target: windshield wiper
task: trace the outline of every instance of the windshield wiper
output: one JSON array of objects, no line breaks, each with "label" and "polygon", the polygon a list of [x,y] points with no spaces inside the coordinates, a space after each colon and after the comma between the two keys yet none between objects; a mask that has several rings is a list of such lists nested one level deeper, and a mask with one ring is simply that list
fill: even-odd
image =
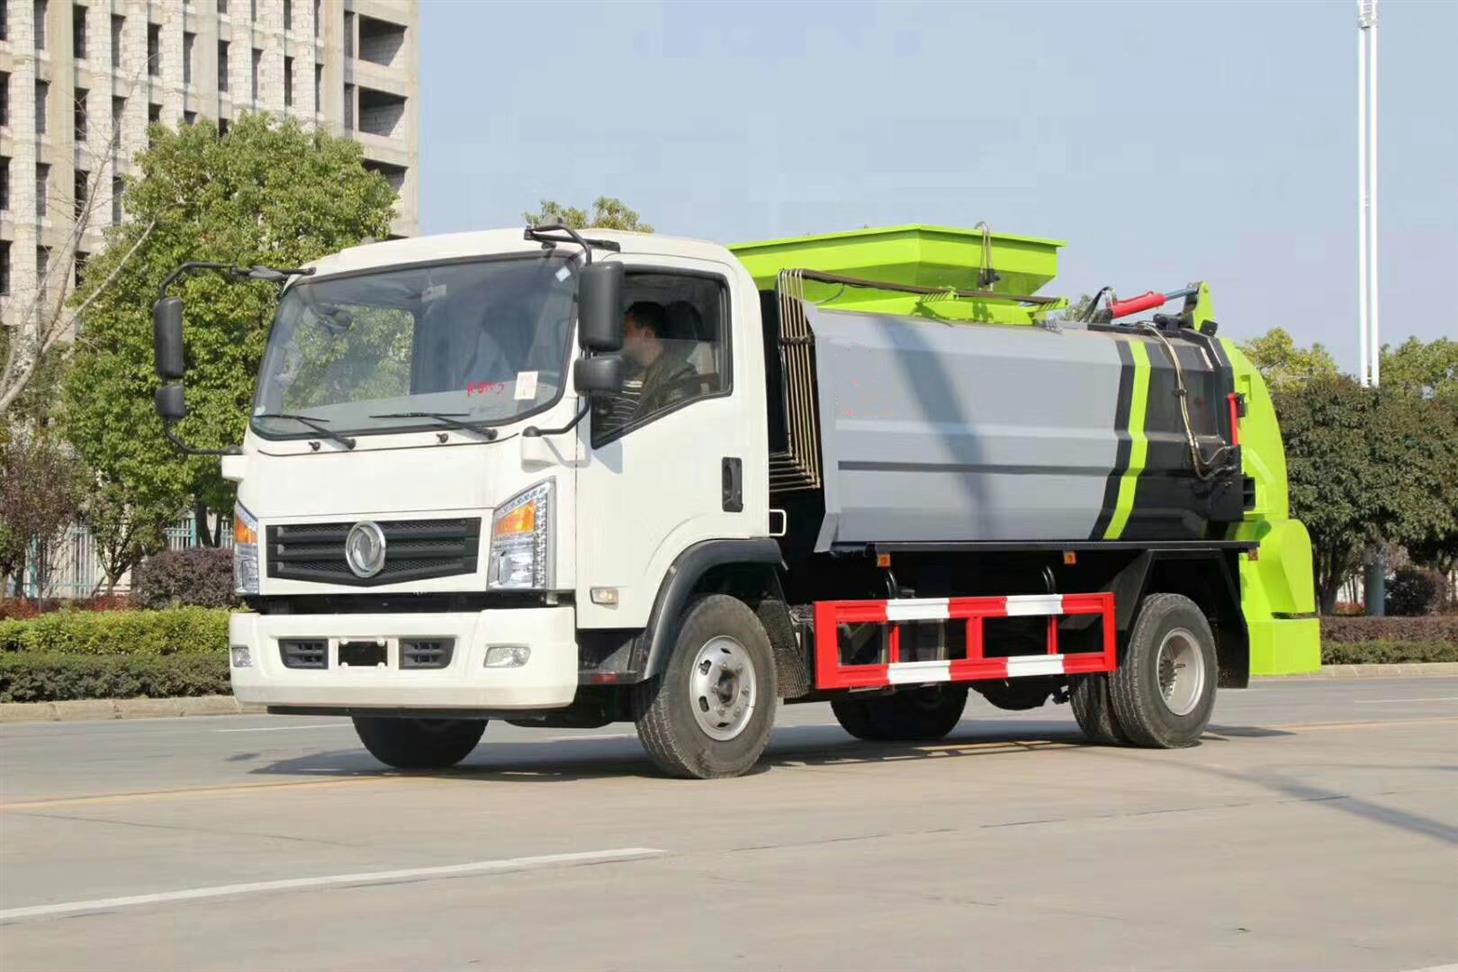
[{"label": "windshield wiper", "polygon": [[320,435],[339,443],[349,449],[355,448],[356,440],[352,437],[346,436],[327,428],[325,424],[328,420],[304,415],[288,413],[270,413],[266,412],[254,414],[253,419],[286,419],[293,420],[305,425]]},{"label": "windshield wiper", "polygon": [[475,433],[481,435],[488,441],[496,440],[498,433],[495,428],[476,423],[461,421],[459,417],[470,414],[461,412],[453,413],[414,411],[393,413],[375,414],[368,417],[375,419],[430,418],[445,426]]}]

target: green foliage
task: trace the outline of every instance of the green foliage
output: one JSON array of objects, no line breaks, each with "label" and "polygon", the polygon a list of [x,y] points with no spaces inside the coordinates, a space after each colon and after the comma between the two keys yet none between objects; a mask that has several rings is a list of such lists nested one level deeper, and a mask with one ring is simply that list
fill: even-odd
[{"label": "green foliage", "polygon": [[1395,350],[1384,351],[1381,366],[1381,382],[1384,387],[1402,387],[1425,397],[1435,397],[1445,400],[1450,407],[1458,408],[1458,341],[1445,338],[1426,343],[1416,338],[1410,338]]},{"label": "green foliage", "polygon": [[65,611],[42,615],[33,619],[0,621],[0,655],[9,652],[32,652],[79,655],[142,655],[153,656],[206,653],[226,650],[228,642],[228,614],[227,610],[186,607],[159,611],[113,611],[103,612]]},{"label": "green foliage", "polygon": [[639,214],[618,199],[609,197],[600,197],[594,201],[591,214],[579,208],[565,207],[555,201],[541,200],[541,211],[534,213],[524,213],[523,217],[529,225],[534,226],[552,222],[561,222],[576,229],[591,228],[615,229],[647,233],[655,232],[653,227],[642,222]]},{"label": "green foliage", "polygon": [[1263,336],[1241,345],[1241,349],[1260,372],[1273,393],[1298,388],[1315,379],[1335,379],[1339,374],[1338,366],[1329,351],[1319,343],[1307,349],[1297,347],[1291,335],[1283,329],[1275,328]]},{"label": "green foliage", "polygon": [[1323,613],[1333,610],[1339,585],[1360,567],[1366,549],[1384,542],[1408,546],[1420,560],[1442,564],[1458,556],[1458,413],[1442,399],[1420,395],[1412,386],[1396,385],[1366,390],[1346,376],[1318,375],[1305,382],[1288,381],[1273,395],[1286,447],[1293,515],[1305,523],[1312,537],[1317,582]]},{"label": "green foliage", "polygon": [[[73,368],[65,384],[68,435],[120,503],[150,520],[189,507],[189,497],[224,515],[231,512],[232,488],[221,479],[216,459],[180,457],[165,441],[151,402],[157,380],[152,370],[151,307],[163,278],[184,261],[211,261],[247,265],[297,266],[371,238],[387,236],[394,195],[384,178],[363,168],[357,143],[255,115],[241,118],[222,139],[208,121],[174,131],[154,127],[154,145],[136,158],[139,176],[129,179],[125,197],[130,221],[114,231],[106,249],[89,263],[87,281],[104,280],[140,238],[143,243],[84,314]],[[214,274],[191,277],[173,291],[185,301],[190,416],[179,425],[178,434],[197,445],[219,449],[242,440],[277,295],[268,283],[234,284]]]},{"label": "green foliage", "polygon": [[1388,664],[1446,662],[1458,662],[1458,642],[1420,642],[1379,640],[1349,644],[1322,644],[1322,665],[1349,664]]},{"label": "green foliage", "polygon": [[90,699],[146,697],[162,698],[226,694],[230,692],[228,655],[225,649],[204,654],[160,656],[82,656],[52,653],[0,653],[0,702],[33,702]]},{"label": "green foliage", "polygon": [[1331,613],[1338,588],[1360,566],[1365,548],[1381,539],[1384,526],[1370,516],[1371,497],[1387,486],[1391,474],[1374,463],[1369,442],[1375,401],[1371,393],[1346,376],[1323,377],[1304,384],[1288,383],[1273,395],[1286,448],[1292,515],[1304,523],[1312,539],[1316,583],[1323,613]]}]

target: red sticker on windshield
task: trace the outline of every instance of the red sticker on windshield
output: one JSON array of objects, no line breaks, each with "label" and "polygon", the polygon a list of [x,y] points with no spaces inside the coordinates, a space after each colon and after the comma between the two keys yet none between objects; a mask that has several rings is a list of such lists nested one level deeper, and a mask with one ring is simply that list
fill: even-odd
[{"label": "red sticker on windshield", "polygon": [[466,389],[468,396],[496,394],[501,394],[505,392],[507,385],[503,382],[473,382],[467,384]]}]

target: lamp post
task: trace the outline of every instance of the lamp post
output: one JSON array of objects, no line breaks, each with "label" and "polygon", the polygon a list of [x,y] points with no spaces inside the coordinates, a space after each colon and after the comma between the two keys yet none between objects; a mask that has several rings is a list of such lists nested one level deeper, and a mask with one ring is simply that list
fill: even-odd
[{"label": "lamp post", "polygon": [[[1358,284],[1360,360],[1359,381],[1365,387],[1376,388],[1380,382],[1380,332],[1377,216],[1378,212],[1377,123],[1378,108],[1377,85],[1377,0],[1358,0],[1358,217]],[[1366,566],[1364,589],[1367,614],[1377,616],[1384,614],[1386,560],[1378,549],[1373,551]]]}]

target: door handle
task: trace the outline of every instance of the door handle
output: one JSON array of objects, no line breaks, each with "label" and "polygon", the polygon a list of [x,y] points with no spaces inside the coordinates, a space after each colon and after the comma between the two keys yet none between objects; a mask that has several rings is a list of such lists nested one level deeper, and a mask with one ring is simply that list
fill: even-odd
[{"label": "door handle", "polygon": [[742,460],[737,457],[723,457],[721,467],[722,491],[722,511],[738,513],[743,511],[743,479]]}]

